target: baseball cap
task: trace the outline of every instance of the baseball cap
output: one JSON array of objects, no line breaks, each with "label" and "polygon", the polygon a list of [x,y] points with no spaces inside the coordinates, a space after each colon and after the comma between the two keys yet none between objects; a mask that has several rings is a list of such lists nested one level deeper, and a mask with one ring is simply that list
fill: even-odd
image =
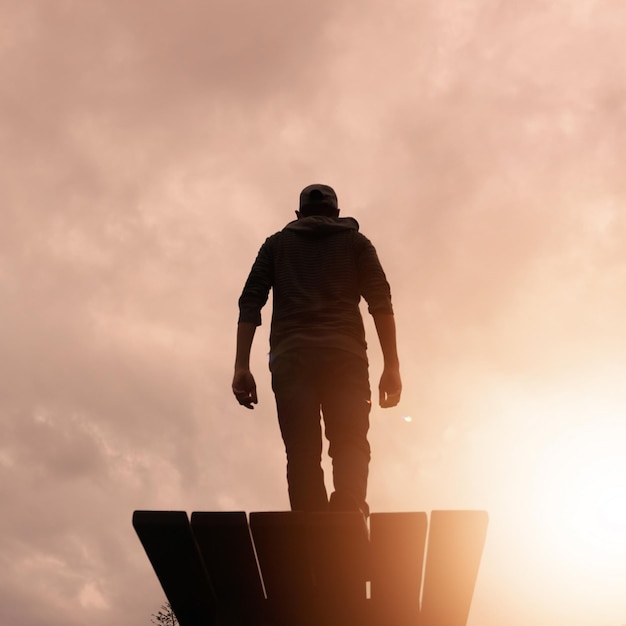
[{"label": "baseball cap", "polygon": [[336,193],[330,186],[322,184],[313,184],[304,188],[300,195],[300,209],[322,205],[328,206],[333,209],[338,209],[338,202]]}]

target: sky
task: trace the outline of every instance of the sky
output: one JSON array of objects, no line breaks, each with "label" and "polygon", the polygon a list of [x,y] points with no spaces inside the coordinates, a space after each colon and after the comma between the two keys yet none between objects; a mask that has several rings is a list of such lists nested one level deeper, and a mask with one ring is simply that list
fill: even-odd
[{"label": "sky", "polygon": [[[10,626],[146,625],[165,599],[130,523],[134,509],[229,510],[287,510],[284,458],[267,369],[270,302],[254,342],[252,364],[260,395],[254,412],[238,407],[231,392],[238,296],[261,243],[293,218],[301,188],[315,181],[335,187],[343,216],[353,216],[376,247],[392,288],[404,389],[398,408],[372,411],[369,501],[372,512],[487,509],[491,522],[467,626],[621,626],[626,623],[626,251],[625,247],[626,153],[626,6],[618,0],[362,0],[205,0],[0,0],[0,462],[0,623]],[[373,388],[383,365],[373,326],[365,310]]]}]

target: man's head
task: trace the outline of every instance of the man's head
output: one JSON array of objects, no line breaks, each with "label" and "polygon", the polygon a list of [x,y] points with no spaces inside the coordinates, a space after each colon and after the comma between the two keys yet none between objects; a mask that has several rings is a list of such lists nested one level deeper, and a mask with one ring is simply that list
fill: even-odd
[{"label": "man's head", "polygon": [[338,217],[339,213],[337,197],[335,191],[329,186],[321,184],[312,184],[303,189],[300,195],[300,210],[296,212],[298,219],[315,215],[333,217]]}]

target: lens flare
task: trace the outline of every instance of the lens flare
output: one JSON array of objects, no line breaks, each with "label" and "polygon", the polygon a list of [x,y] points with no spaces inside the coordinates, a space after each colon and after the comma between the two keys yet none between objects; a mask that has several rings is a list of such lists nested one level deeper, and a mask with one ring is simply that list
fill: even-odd
[{"label": "lens flare", "polygon": [[559,548],[563,561],[590,571],[594,567],[605,570],[618,569],[624,574],[623,560],[626,555],[626,458],[624,454],[625,433],[621,421],[596,419],[581,427],[574,429],[545,449],[536,486],[537,511],[541,513],[543,525],[549,535],[552,546]]}]

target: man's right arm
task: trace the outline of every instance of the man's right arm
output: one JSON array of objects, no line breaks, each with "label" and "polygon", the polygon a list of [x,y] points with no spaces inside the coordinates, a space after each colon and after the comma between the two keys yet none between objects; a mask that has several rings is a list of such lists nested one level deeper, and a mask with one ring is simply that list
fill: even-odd
[{"label": "man's right arm", "polygon": [[388,408],[396,406],[400,400],[402,388],[397,350],[395,320],[392,313],[374,313],[373,317],[383,355],[384,365],[379,385],[379,403],[382,408]]},{"label": "man's right arm", "polygon": [[362,247],[359,257],[360,286],[361,292],[368,304],[369,311],[373,317],[384,360],[384,365],[379,385],[379,403],[382,408],[387,408],[395,406],[399,403],[402,387],[397,349],[395,319],[394,319],[390,288],[374,247],[368,239],[361,235],[360,239]]}]

